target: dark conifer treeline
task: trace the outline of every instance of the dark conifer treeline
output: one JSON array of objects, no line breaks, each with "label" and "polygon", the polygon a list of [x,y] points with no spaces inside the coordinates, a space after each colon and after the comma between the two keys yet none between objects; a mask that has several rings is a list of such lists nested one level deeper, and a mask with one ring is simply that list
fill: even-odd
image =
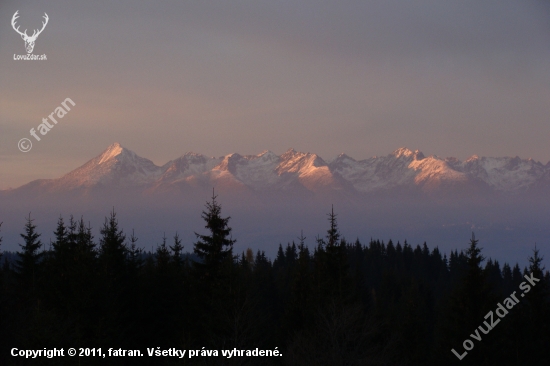
[{"label": "dark conifer treeline", "polygon": [[[338,229],[337,217],[333,210],[329,215],[327,234],[310,248],[302,234],[295,242],[280,247],[273,262],[262,251],[234,254],[229,217],[224,217],[214,195],[202,215],[206,229],[197,234],[197,241],[185,249],[177,233],[172,239],[164,237],[154,253],[143,253],[133,232],[129,237],[120,228],[114,211],[106,218],[97,240],[83,220],[59,218],[54,241],[46,248],[30,215],[26,220],[16,261],[3,260],[0,275],[0,365],[140,365],[182,364],[241,365],[545,365],[550,355],[550,277],[536,248],[525,270],[485,258],[473,234],[467,251],[453,251],[448,258],[436,248],[375,240],[366,244],[345,241]],[[185,349],[278,349],[284,356],[275,358],[218,357],[170,358],[65,358],[27,360],[9,355],[12,347],[21,349],[68,348],[116,348],[145,350],[153,347]],[[493,329],[483,324],[486,316],[515,291],[519,301]],[[522,298],[520,287],[528,274],[539,280]],[[466,351],[462,344],[468,338],[475,347],[460,361],[451,349],[461,355]],[[482,338],[478,342],[470,334]]]}]

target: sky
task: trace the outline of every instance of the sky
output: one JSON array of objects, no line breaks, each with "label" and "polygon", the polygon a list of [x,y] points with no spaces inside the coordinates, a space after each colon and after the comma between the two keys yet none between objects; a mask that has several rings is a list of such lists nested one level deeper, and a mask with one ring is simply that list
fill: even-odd
[{"label": "sky", "polygon": [[[1,0],[0,11],[0,189],[16,187],[35,179],[59,177],[98,155],[115,141],[160,165],[191,151],[217,157],[231,153],[257,154],[267,149],[280,154],[289,148],[316,153],[328,161],[343,152],[357,159],[389,154],[398,147],[418,149],[426,154],[465,159],[472,155],[533,158],[546,164],[550,159],[550,1],[546,0],[354,0],[332,1],[281,0],[221,1],[85,1],[71,0],[25,1]],[[26,55],[23,39],[12,29],[11,20],[17,10],[20,29],[38,29],[46,12],[50,21],[37,39],[33,54],[48,56],[44,61],[13,60],[16,55]],[[30,133],[68,97],[77,104],[38,142]],[[34,142],[31,151],[21,153],[17,144],[24,137]]]}]

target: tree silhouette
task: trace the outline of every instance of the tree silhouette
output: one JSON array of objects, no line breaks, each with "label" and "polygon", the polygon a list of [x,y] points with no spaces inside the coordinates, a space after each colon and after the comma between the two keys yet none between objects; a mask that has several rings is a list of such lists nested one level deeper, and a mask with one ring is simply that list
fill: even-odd
[{"label": "tree silhouette", "polygon": [[119,230],[115,212],[113,208],[109,218],[105,218],[104,224],[100,231],[101,235],[99,249],[99,259],[106,275],[113,275],[122,272],[126,262],[126,257],[128,250],[125,243],[126,237],[122,229]]},{"label": "tree silhouette", "polygon": [[212,201],[206,203],[206,209],[201,216],[206,223],[205,228],[209,230],[209,235],[203,235],[195,232],[198,241],[194,243],[194,252],[201,260],[194,262],[194,266],[199,273],[201,277],[206,278],[210,277],[215,278],[219,276],[222,263],[227,260],[232,258],[232,249],[235,241],[231,236],[232,229],[228,225],[230,217],[221,217],[221,206],[216,200],[216,196],[213,189]]},{"label": "tree silhouette", "polygon": [[17,252],[19,259],[16,260],[16,269],[24,285],[28,286],[32,289],[34,289],[36,281],[39,260],[41,256],[40,250],[42,246],[40,239],[41,234],[36,232],[36,227],[33,223],[30,212],[25,225],[25,233],[19,235],[23,238],[24,244],[19,244],[21,251]]}]

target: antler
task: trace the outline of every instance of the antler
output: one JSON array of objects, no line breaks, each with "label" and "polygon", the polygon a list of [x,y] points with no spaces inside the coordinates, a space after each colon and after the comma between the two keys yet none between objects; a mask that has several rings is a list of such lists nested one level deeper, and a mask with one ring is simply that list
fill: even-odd
[{"label": "antler", "polygon": [[32,38],[36,39],[41,32],[43,31],[47,24],[49,19],[48,15],[45,12],[45,15],[43,17],[45,18],[45,22],[42,22],[43,26],[41,30],[40,31],[36,30],[34,30],[33,35],[30,37],[28,38]]},{"label": "antler", "polygon": [[28,37],[26,33],[27,29],[26,28],[24,33],[20,31],[19,30],[19,25],[16,29],[15,22],[16,24],[16,19],[19,18],[18,13],[18,9],[12,18],[12,19],[11,23],[14,30],[22,36]]}]

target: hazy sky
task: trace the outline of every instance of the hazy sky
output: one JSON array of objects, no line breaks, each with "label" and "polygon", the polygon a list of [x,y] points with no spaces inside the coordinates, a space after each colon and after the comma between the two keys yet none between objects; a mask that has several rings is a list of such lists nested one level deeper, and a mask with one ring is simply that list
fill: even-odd
[{"label": "hazy sky", "polygon": [[[279,154],[291,147],[304,152],[314,152],[329,160],[342,152],[358,159],[387,154],[401,146],[422,150],[426,155],[453,156],[464,159],[471,155],[531,157],[546,164],[550,157],[550,0],[356,0],[344,1],[265,0],[237,1],[74,1],[0,1],[0,189],[18,186],[33,179],[58,177],[91,159],[115,141],[160,165],[189,151],[219,156],[234,152],[253,155],[267,149]],[[14,55],[26,54],[22,38],[11,28],[11,18],[18,9],[20,30],[40,28],[44,11],[49,15],[49,22],[36,41],[34,55],[47,54],[47,61],[14,61]],[[38,142],[29,136],[29,130],[36,127],[69,96],[77,105]],[[31,152],[19,152],[18,141],[25,137],[34,141]]]}]

